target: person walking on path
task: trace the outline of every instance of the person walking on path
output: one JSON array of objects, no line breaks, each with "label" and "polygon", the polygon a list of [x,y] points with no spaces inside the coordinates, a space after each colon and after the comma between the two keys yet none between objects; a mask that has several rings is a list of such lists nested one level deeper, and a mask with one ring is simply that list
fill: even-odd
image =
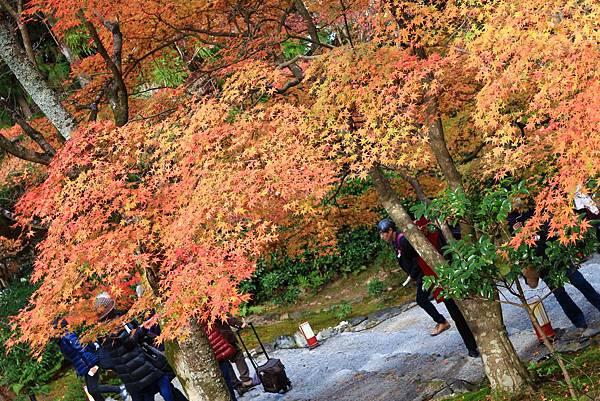
[{"label": "person walking on path", "polygon": [[238,344],[236,336],[231,328],[242,329],[246,327],[246,323],[242,318],[241,320],[234,317],[229,317],[226,322],[218,321],[215,322],[215,327],[221,334],[226,341],[235,349],[235,353],[231,357],[227,358],[229,362],[236,365],[237,370],[239,374],[239,379],[234,375],[232,379],[234,387],[240,396],[255,386],[253,381],[250,376],[249,368],[246,362],[245,357]]},{"label": "person walking on path", "polygon": [[[99,347],[97,343],[90,344],[84,347],[80,342],[76,333],[69,332],[61,338],[58,343],[60,349],[65,358],[71,362],[75,369],[77,376],[83,378],[86,386],[87,391],[95,401],[104,401],[102,394],[111,393],[119,394],[124,401],[126,400],[128,395],[124,385],[119,386],[99,384],[100,374],[98,363],[98,358],[96,354]],[[67,323],[63,320],[63,326]]]},{"label": "person walking on path", "polygon": [[228,361],[236,354],[236,349],[225,337],[217,325],[218,321],[213,324],[211,328],[204,326],[205,332],[209,341],[209,343],[217,361],[230,395],[231,401],[236,401],[237,399],[234,392],[235,382],[235,375],[231,363]]},{"label": "person walking on path", "polygon": [[[550,272],[548,268],[542,268],[538,272],[540,278],[544,281],[555,297],[558,303],[568,318],[577,329],[585,330],[588,328],[585,316],[581,309],[568,294],[563,285],[558,286],[550,278]],[[596,290],[585,278],[573,263],[569,264],[566,274],[566,277],[573,286],[582,293],[585,298],[595,307],[600,311],[600,295]],[[537,234],[535,248],[535,256],[547,259],[549,257],[546,253],[550,239],[548,237],[548,223],[546,223]],[[522,227],[527,220],[533,216],[533,210],[528,210],[522,213],[516,212],[509,214],[508,219],[510,231],[514,232]]]},{"label": "person walking on path", "polygon": [[[389,217],[380,221],[377,226],[381,237],[384,241],[391,243],[395,250],[397,259],[400,266],[416,284],[416,303],[437,323],[429,335],[436,336],[449,329],[450,324],[431,302],[430,298],[432,291],[423,289],[423,276],[436,275],[432,268],[425,263],[404,235],[398,231],[394,222]],[[442,301],[456,325],[459,333],[468,351],[469,357],[479,357],[479,351],[474,337],[462,313],[454,301],[440,297],[440,289],[433,289],[433,296],[439,304]],[[439,250],[444,245],[439,231],[431,232],[427,231],[428,222],[424,219],[420,219],[417,223],[432,244]]]}]

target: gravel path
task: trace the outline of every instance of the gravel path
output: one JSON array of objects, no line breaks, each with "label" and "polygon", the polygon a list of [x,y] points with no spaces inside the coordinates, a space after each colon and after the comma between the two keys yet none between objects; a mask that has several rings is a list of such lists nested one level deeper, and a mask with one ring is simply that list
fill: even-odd
[{"label": "gravel path", "polygon": [[[281,359],[294,386],[287,394],[264,393],[260,385],[240,397],[241,401],[422,401],[435,397],[471,389],[484,378],[483,365],[479,358],[469,358],[459,335],[454,327],[436,337],[431,337],[427,334],[434,324],[424,311],[415,306],[396,316],[384,321],[373,328],[358,332],[344,332],[328,339],[315,349],[284,349],[271,352],[269,356]],[[503,309],[504,318],[511,340],[522,358],[529,360],[544,354],[545,350],[538,342],[526,314],[522,309],[504,304]],[[543,302],[554,328],[564,329],[563,339],[574,338],[569,345],[580,343],[572,325],[552,295]],[[589,326],[594,327],[600,331],[600,312],[585,300],[581,293],[569,284],[564,287],[587,316]],[[592,285],[600,291],[600,255],[596,254],[593,258],[584,264],[580,270]],[[524,285],[528,297],[542,296],[549,291],[541,281],[540,286],[533,290]],[[443,305],[438,305],[438,309],[453,323]],[[516,300],[511,295],[507,294],[508,300]]]},{"label": "gravel path", "polygon": [[[417,306],[383,322],[374,328],[360,332],[345,332],[329,339],[313,350],[303,349],[275,350],[271,356],[282,360],[294,387],[286,394],[263,393],[261,385],[245,394],[240,400],[265,401],[275,400],[290,401],[302,400],[385,401],[421,400],[441,390],[447,393],[464,388],[484,378],[482,360],[467,357],[465,348],[455,328],[435,337],[429,337],[428,332],[433,326],[432,320]],[[515,306],[503,305],[504,319],[512,341],[521,356],[528,359],[541,351],[525,312]],[[574,329],[552,296],[545,300],[545,307],[550,317],[554,328],[565,328],[569,334]],[[588,318],[590,326],[600,326],[600,312],[587,302],[580,293],[569,284],[566,290],[580,306]],[[596,255],[580,269],[583,274],[595,288],[600,289],[600,255]],[[542,281],[537,290],[528,290],[528,296],[542,295],[548,291]],[[441,304],[437,308],[450,320],[447,312]]]}]

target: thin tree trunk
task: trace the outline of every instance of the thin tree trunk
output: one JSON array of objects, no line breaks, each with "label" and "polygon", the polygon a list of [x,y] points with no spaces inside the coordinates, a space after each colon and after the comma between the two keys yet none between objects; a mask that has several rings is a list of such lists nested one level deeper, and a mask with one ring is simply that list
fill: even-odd
[{"label": "thin tree trunk", "polygon": [[[54,34],[51,27],[56,23],[52,17],[48,17],[44,22],[45,25],[49,33],[52,37],[60,51],[66,59],[70,65],[72,65],[80,60],[79,58],[68,45]],[[82,89],[89,84],[91,80],[89,76],[84,74],[80,72],[75,76],[78,82]]]},{"label": "thin tree trunk", "polygon": [[15,19],[16,19],[26,53],[29,59],[35,67],[38,70],[37,60],[36,59],[28,29],[22,18],[23,7],[22,0],[17,0],[17,11]]},{"label": "thin tree trunk", "polygon": [[518,291],[518,295],[521,302],[528,315],[529,318],[534,328],[542,336],[542,341],[554,359],[556,360],[560,367],[571,397],[574,401],[578,399],[574,389],[570,375],[562,358],[558,353],[556,349],[546,335],[539,323],[530,305],[527,300],[523,289],[518,277],[515,282]]},{"label": "thin tree trunk", "polygon": [[37,63],[31,42],[29,32],[26,26],[23,22],[21,18],[22,10],[22,0],[17,0],[17,11],[9,4],[7,0],[0,0],[0,4],[13,18],[17,24],[19,30],[21,35],[25,51],[29,59],[36,69],[38,68]]},{"label": "thin tree trunk", "polygon": [[374,182],[377,193],[382,204],[396,224],[402,229],[402,231],[412,245],[432,268],[440,264],[445,264],[445,261],[434,246],[428,240],[414,223],[411,217],[404,208],[401,202],[385,177],[383,172],[380,166],[376,165],[371,169],[370,174]]},{"label": "thin tree trunk", "polygon": [[[407,172],[402,170],[397,171],[401,177],[411,185],[417,194],[417,198],[427,205],[431,205],[431,200],[427,197],[419,182],[418,178],[414,177]],[[450,228],[446,222],[437,220],[436,223],[438,224],[447,243],[450,243],[454,241],[454,237],[452,232]]]},{"label": "thin tree trunk", "polygon": [[18,104],[22,114],[25,119],[29,119],[32,117],[33,113],[25,97],[19,92],[18,91],[16,95],[15,96],[17,103]]},{"label": "thin tree trunk", "polygon": [[69,138],[76,125],[75,121],[71,115],[62,105],[56,92],[50,88],[36,68],[31,63],[16,41],[10,25],[5,18],[0,18],[0,56],[8,66],[17,78],[23,87],[42,111],[65,139]]},{"label": "thin tree trunk", "polygon": [[[528,372],[523,365],[509,339],[504,324],[499,303],[492,301],[467,301],[460,301],[461,308],[472,331],[481,352],[486,374],[493,390],[518,394],[531,389],[531,380]],[[374,166],[370,173],[380,200],[384,207],[415,249],[428,265],[435,269],[435,266],[446,263],[443,257],[414,224],[387,180],[379,166]]]},{"label": "thin tree trunk", "polygon": [[307,25],[309,35],[311,38],[310,50],[307,55],[311,55],[319,53],[321,50],[321,45],[316,26],[312,17],[303,0],[293,0],[293,3],[296,10],[302,17],[305,21]]},{"label": "thin tree trunk", "polygon": [[8,139],[3,135],[0,134],[0,148],[4,150],[8,153],[25,160],[40,164],[49,165],[51,161],[52,157],[44,153],[35,152],[29,149],[14,143]]},{"label": "thin tree trunk", "polygon": [[190,401],[231,401],[230,395],[219,367],[204,330],[196,324],[192,324],[192,331],[188,337],[182,341],[176,343],[172,342],[166,344],[166,353],[169,360],[185,390]]},{"label": "thin tree trunk", "polygon": [[11,117],[23,130],[33,141],[37,143],[44,152],[51,158],[56,154],[56,150],[52,146],[50,143],[48,143],[41,133],[32,127],[8,102],[9,101],[0,100],[0,104],[4,106],[5,110],[8,112]]},{"label": "thin tree trunk", "polygon": [[107,67],[111,72],[113,80],[109,98],[111,107],[113,111],[114,118],[116,126],[122,126],[127,123],[129,118],[128,99],[128,92],[123,77],[121,66],[122,36],[118,21],[113,23],[107,21],[103,24],[110,30],[113,35],[113,56],[111,57],[103,44],[95,27],[90,21],[86,19],[82,11],[79,11],[78,16],[90,34],[97,48],[98,52],[104,60]]}]

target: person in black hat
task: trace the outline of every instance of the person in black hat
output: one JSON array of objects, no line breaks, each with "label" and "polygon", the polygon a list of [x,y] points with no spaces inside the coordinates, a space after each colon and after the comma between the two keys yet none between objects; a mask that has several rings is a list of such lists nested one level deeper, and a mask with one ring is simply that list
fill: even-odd
[{"label": "person in black hat", "polygon": [[[437,309],[430,300],[431,290],[423,290],[423,275],[435,275],[432,269],[424,262],[405,236],[397,230],[395,223],[389,217],[380,221],[377,226],[382,240],[392,244],[395,250],[397,259],[400,266],[416,284],[416,302],[437,324],[430,333],[431,336],[436,336],[449,329],[450,324],[443,315],[439,313]],[[450,299],[445,299],[439,296],[439,290],[435,290],[434,297],[439,302],[443,302],[456,325],[470,357],[479,357],[479,351],[474,337],[462,313],[454,301]],[[437,249],[441,248],[439,232],[436,236],[425,234]],[[428,221],[423,219],[416,223],[422,230],[426,230]]]}]

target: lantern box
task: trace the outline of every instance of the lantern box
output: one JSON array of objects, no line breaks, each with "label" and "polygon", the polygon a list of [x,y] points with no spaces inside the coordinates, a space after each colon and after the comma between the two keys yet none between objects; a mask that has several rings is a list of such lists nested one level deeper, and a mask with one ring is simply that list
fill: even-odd
[{"label": "lantern box", "polygon": [[[538,296],[534,297],[532,302],[529,302],[529,305],[532,310],[535,317],[541,329],[548,339],[553,339],[556,334],[552,326],[549,318],[545,310],[542,300]],[[534,326],[535,333],[539,341],[542,342],[543,340],[543,336],[538,329]]]},{"label": "lantern box", "polygon": [[312,349],[320,345],[320,344],[317,339],[316,336],[308,322],[303,322],[299,327],[300,331],[306,340],[308,345],[309,349]]}]

